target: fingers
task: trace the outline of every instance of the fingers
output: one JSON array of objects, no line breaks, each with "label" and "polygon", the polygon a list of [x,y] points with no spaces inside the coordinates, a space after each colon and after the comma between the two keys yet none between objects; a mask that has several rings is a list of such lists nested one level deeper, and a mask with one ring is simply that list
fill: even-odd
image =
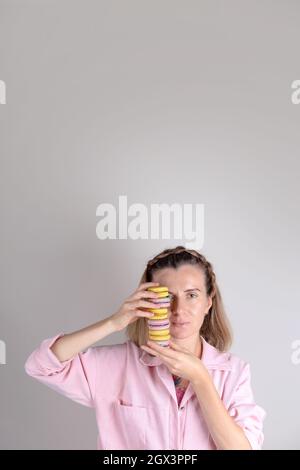
[{"label": "fingers", "polygon": [[138,309],[137,310],[136,308],[134,312],[135,316],[139,317],[143,317],[150,318],[154,316],[154,314],[150,312]]},{"label": "fingers", "polygon": [[[160,358],[167,366],[173,367],[173,365],[175,357],[167,354],[167,349],[169,348],[165,348],[161,346],[155,345],[157,347],[150,347],[143,345],[142,344],[141,348],[146,351],[152,355],[153,355]],[[149,343],[153,343],[150,341],[146,342]],[[159,351],[157,350],[159,347]]]},{"label": "fingers", "polygon": [[190,354],[192,353],[188,350],[188,349],[181,346],[180,346],[173,341],[174,340],[169,340],[169,343],[173,350],[174,349],[176,351],[185,353]]},{"label": "fingers", "polygon": [[144,298],[147,299],[155,299],[159,298],[159,294],[157,293],[145,290],[143,291],[139,291],[133,294],[132,296],[132,300],[136,300]]},{"label": "fingers", "polygon": [[148,340],[146,343],[152,347],[150,349],[155,351],[160,354],[168,358],[172,358],[172,359],[176,358],[176,357],[178,353],[174,351],[173,351],[169,348],[164,347],[156,344],[154,341]]},{"label": "fingers", "polygon": [[152,349],[146,346],[142,345],[141,348],[142,349],[151,354],[157,357],[159,356],[159,353],[158,353]]},{"label": "fingers", "polygon": [[[133,299],[128,302],[130,306],[131,309],[135,309],[138,308],[142,310],[143,309],[155,309],[162,308],[161,304],[159,304],[152,302],[149,299],[148,301],[143,299]],[[169,307],[169,304],[164,304],[164,307],[167,308]]]},{"label": "fingers", "polygon": [[161,284],[157,282],[144,282],[146,283],[141,283],[138,287],[128,299],[129,300],[136,300],[142,298],[160,298],[158,293],[146,290],[150,287],[157,287]]},{"label": "fingers", "polygon": [[169,340],[169,344],[171,345],[174,350],[181,351],[185,349],[179,346],[174,342],[171,340]]},{"label": "fingers", "polygon": [[[162,304],[157,304],[153,302],[143,300],[139,300],[141,301],[136,302],[136,306],[140,308],[142,307],[145,308],[156,308],[154,309],[163,308],[160,305]],[[164,307],[167,308],[168,308],[169,304],[165,305],[164,303]]]},{"label": "fingers", "polygon": [[138,290],[133,293],[129,298],[129,300],[150,299],[159,299],[159,293],[151,292],[153,291],[148,291],[145,289],[143,290]]}]

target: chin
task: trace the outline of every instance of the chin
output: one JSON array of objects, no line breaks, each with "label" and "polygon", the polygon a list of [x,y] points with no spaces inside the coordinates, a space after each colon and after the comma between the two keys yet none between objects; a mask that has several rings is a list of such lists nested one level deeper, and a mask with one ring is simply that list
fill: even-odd
[{"label": "chin", "polygon": [[188,337],[189,335],[185,332],[186,333],[182,332],[177,332],[175,333],[170,330],[171,340],[172,338],[177,339],[184,339]]},{"label": "chin", "polygon": [[182,328],[182,329],[174,327],[173,328],[171,324],[170,329],[170,333],[171,337],[175,338],[182,339],[188,338],[191,334],[191,330],[187,328]]}]

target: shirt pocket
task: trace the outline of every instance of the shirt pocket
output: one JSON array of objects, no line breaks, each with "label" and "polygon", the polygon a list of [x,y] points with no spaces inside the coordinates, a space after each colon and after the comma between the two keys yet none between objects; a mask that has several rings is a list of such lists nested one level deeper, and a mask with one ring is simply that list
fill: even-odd
[{"label": "shirt pocket", "polygon": [[145,449],[146,443],[147,408],[129,403],[119,398],[114,404],[114,417],[115,419],[113,425],[112,439],[108,439],[111,436],[107,436],[105,449],[118,449],[123,450],[127,449],[131,450],[141,450]]}]

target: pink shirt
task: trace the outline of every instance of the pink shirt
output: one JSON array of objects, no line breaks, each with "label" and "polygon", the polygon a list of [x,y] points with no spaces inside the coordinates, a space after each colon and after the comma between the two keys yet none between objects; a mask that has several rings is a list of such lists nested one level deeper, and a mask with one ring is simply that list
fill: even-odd
[{"label": "pink shirt", "polygon": [[[158,357],[152,356],[129,340],[122,344],[92,347],[87,350],[64,362],[60,362],[50,349],[55,340],[65,333],[61,333],[44,341],[27,359],[25,369],[28,374],[65,396],[83,405],[95,408],[98,430],[97,449],[150,449],[154,450],[181,449],[216,449],[201,411],[197,397],[190,382],[178,406],[174,382],[171,373]],[[231,353],[221,353],[202,338],[203,342],[202,362],[208,370],[219,394],[226,408],[237,424],[241,426],[253,449],[260,449],[264,439],[262,427],[266,412],[255,403],[251,387],[250,365]]]}]

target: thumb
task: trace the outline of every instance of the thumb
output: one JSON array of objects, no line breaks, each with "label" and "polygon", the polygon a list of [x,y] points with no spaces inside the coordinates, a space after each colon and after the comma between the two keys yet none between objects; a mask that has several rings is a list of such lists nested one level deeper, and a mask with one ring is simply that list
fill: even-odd
[{"label": "thumb", "polygon": [[184,351],[182,352],[186,351],[186,348],[184,348],[175,343],[173,340],[169,340],[169,345],[175,350],[180,351]]}]

